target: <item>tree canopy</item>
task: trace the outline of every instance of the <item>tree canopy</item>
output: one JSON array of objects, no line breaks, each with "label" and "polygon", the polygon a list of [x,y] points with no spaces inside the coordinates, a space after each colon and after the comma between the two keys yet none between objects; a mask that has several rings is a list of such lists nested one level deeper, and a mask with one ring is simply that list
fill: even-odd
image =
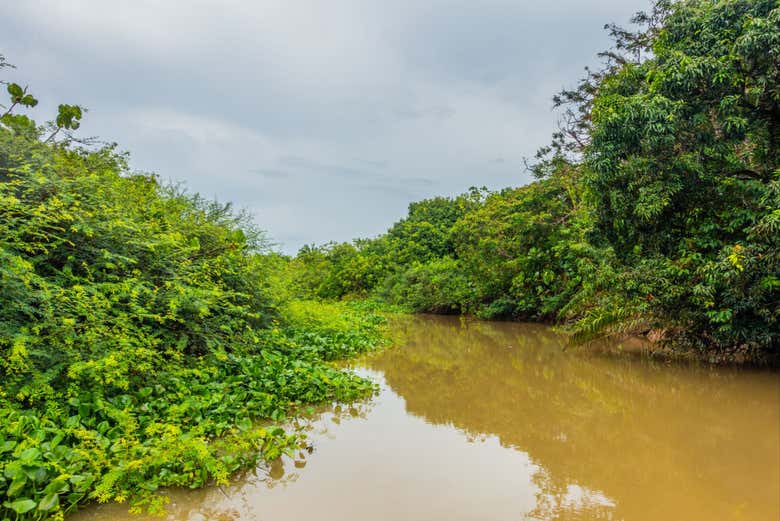
[{"label": "tree canopy", "polygon": [[[603,68],[587,72],[575,89],[561,91],[552,101],[564,111],[559,130],[530,167],[539,180],[520,188],[489,193],[473,191],[455,198],[436,198],[410,204],[409,215],[378,238],[356,242],[346,257],[323,255],[317,269],[321,278],[348,262],[353,268],[367,255],[371,282],[320,295],[335,299],[350,294],[369,295],[419,311],[475,313],[484,317],[552,319],[571,324],[579,340],[612,333],[654,331],[673,345],[693,349],[713,359],[760,356],[778,351],[780,300],[780,146],[777,128],[780,124],[780,6],[776,0],[658,0],[649,12],[635,15],[631,29],[607,25],[615,46],[602,53]],[[304,255],[293,261],[299,273],[311,273]]]}]

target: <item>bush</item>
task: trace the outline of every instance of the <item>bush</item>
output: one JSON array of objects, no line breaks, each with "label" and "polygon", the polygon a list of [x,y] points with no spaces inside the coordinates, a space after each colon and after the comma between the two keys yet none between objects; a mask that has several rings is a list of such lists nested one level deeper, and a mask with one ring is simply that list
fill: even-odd
[{"label": "bush", "polygon": [[465,312],[473,298],[472,286],[460,268],[459,262],[448,257],[423,263],[419,263],[396,275],[388,278],[380,291],[383,298],[392,304],[401,305],[415,312],[443,313],[444,314]]},{"label": "bush", "polygon": [[[255,464],[259,456],[270,460],[299,445],[300,438],[268,423],[280,422],[304,404],[353,400],[372,392],[372,383],[322,362],[364,351],[380,342],[380,319],[350,310],[283,303],[269,270],[278,268],[281,260],[264,254],[264,236],[231,208],[162,184],[153,176],[128,174],[123,157],[107,147],[93,152],[41,141],[8,127],[0,127],[0,418],[0,519],[40,519],[60,515],[87,501],[130,501],[134,509],[159,510],[166,498],[154,492],[165,486],[199,487],[209,482],[226,483],[232,471]],[[329,317],[325,324],[308,317]]]}]

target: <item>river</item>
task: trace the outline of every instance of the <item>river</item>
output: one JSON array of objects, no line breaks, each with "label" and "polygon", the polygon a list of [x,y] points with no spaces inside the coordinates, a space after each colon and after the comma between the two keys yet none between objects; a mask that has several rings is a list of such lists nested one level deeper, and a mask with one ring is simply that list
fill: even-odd
[{"label": "river", "polygon": [[[665,362],[629,353],[613,354],[599,350],[565,349],[565,338],[543,325],[472,321],[451,317],[419,316],[394,320],[395,346],[357,361],[355,369],[380,384],[380,394],[364,403],[326,408],[304,423],[313,450],[242,475],[228,487],[170,492],[169,519],[178,521],[233,520],[279,521],[490,520],[780,520],[780,377],[777,372]],[[140,520],[120,504],[86,508],[68,521]]]}]

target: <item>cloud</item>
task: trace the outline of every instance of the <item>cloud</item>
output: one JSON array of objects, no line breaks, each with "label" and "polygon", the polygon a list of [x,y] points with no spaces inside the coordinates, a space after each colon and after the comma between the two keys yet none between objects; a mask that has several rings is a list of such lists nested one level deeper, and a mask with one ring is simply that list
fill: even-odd
[{"label": "cloud", "polygon": [[253,170],[249,170],[249,174],[255,174],[264,177],[268,179],[288,179],[293,175],[289,172],[273,169],[255,169]]},{"label": "cloud", "polygon": [[84,132],[118,142],[132,153],[132,166],[182,182],[205,195],[233,201],[252,212],[260,225],[290,253],[305,243],[377,235],[403,215],[410,200],[437,195],[453,195],[475,185],[496,188],[530,182],[522,161],[547,141],[556,123],[549,97],[563,86],[574,84],[583,70],[607,44],[603,23],[626,20],[632,12],[649,6],[648,0],[486,0],[479,2],[460,0],[358,0],[168,1],[32,0],[5,5],[0,23],[5,47],[0,50],[20,69],[4,73],[28,84],[42,101],[38,113],[52,114],[58,102],[82,103],[91,109],[83,125]]}]

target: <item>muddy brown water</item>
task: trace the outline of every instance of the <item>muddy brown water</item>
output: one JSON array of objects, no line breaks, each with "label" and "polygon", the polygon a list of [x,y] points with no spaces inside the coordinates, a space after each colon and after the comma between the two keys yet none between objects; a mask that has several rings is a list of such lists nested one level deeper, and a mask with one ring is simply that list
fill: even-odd
[{"label": "muddy brown water", "polygon": [[[411,317],[395,321],[396,346],[357,362],[356,370],[380,383],[380,394],[365,403],[329,407],[306,425],[314,451],[303,458],[281,460],[246,474],[227,487],[187,491],[171,490],[168,519],[177,521],[426,520],[766,520],[780,520],[780,375],[771,371],[670,364],[644,356],[566,349],[564,338],[542,325],[476,322],[447,317]],[[101,505],[76,513],[68,521],[140,520],[121,505]]]}]

